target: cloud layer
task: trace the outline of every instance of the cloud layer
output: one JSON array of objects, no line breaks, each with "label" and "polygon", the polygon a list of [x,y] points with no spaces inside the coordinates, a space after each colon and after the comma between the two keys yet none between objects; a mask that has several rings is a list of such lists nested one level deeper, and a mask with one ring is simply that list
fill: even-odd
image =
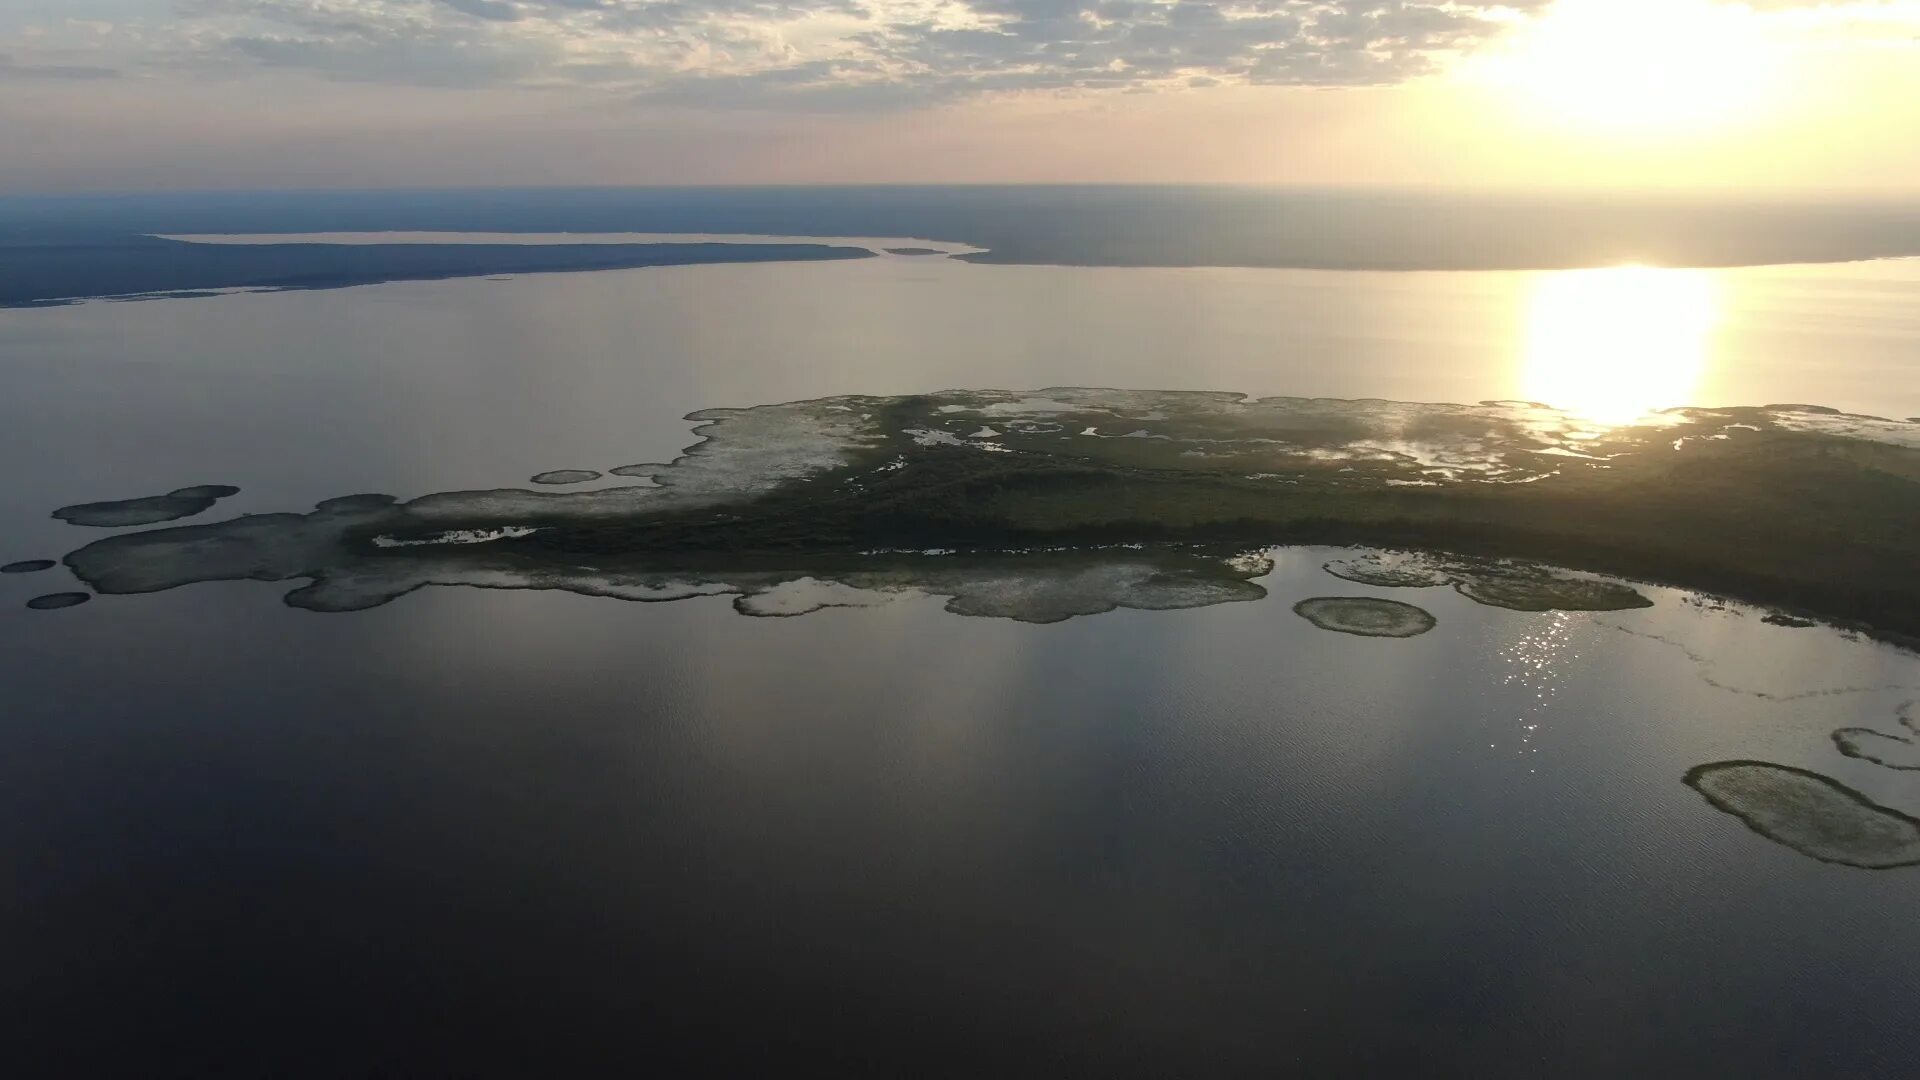
[{"label": "cloud layer", "polygon": [[[654,103],[716,107],[885,108],[1005,91],[1143,91],[1232,83],[1325,86],[1382,85],[1406,81],[1499,37],[1543,0],[850,0],[179,0],[172,21],[150,25],[122,60],[129,65],[205,71],[298,70],[337,80],[444,86],[591,87]],[[20,72],[71,67],[106,75],[111,65],[60,63],[14,66]]]},{"label": "cloud layer", "polygon": [[[1219,86],[1389,86],[1414,80],[1508,39],[1557,0],[29,0],[0,18],[9,50],[0,53],[0,81],[295,74],[339,83],[489,89],[575,90],[647,104],[715,109],[887,110],[1004,93],[1150,92]],[[1821,39],[1913,45],[1920,39],[1920,0],[1685,0],[1696,9],[1709,2],[1744,11],[1800,43]],[[1661,41],[1665,8],[1642,0],[1628,15],[1651,42]]]}]

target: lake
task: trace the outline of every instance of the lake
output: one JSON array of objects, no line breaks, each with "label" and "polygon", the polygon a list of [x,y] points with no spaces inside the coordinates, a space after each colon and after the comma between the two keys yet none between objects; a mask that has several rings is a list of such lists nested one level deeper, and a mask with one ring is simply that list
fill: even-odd
[{"label": "lake", "polygon": [[[742,618],[723,596],[644,604],[551,591],[433,588],[351,615],[289,610],[285,585],[236,580],[33,612],[27,599],[76,587],[64,569],[0,577],[0,777],[9,1044],[32,1068],[159,1075],[756,1072],[805,1060],[851,1073],[1650,1075],[1913,1075],[1920,866],[1861,870],[1761,833],[1686,782],[1697,767],[1754,760],[1814,773],[1890,811],[1920,816],[1920,775],[1840,753],[1833,733],[1858,727],[1906,738],[1899,711],[1920,696],[1920,658],[1840,631],[1767,624],[1763,612],[1646,586],[1651,609],[1584,614],[1493,609],[1447,589],[1383,589],[1331,577],[1332,549],[1277,549],[1262,600],[1177,611],[1120,611],[1043,626],[950,614],[934,596],[788,618]],[[687,412],[842,394],[1097,386],[1426,401],[1543,400],[1608,423],[1667,406],[1806,402],[1896,418],[1920,416],[1920,260],[1729,270],[1411,273],[988,265],[907,255],[837,263],[691,266],[0,311],[0,442],[17,466],[0,492],[0,560],[57,558],[109,532],[50,519],[55,507],[223,483],[242,489],[196,521],[307,508],[336,495],[523,486],[535,472],[669,460],[691,441]],[[1294,613],[1299,600],[1361,595],[1418,604],[1438,625],[1405,641],[1328,633]]]}]

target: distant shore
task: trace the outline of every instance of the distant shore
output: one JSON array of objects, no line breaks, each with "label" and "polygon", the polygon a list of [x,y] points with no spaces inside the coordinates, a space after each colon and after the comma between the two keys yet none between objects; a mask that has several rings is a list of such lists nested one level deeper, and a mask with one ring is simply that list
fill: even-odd
[{"label": "distant shore", "polygon": [[[1695,196],[1505,195],[1216,187],[1074,186],[515,189],[176,193],[115,196],[0,196],[0,306],[27,306],[78,298],[245,288],[313,288],[396,280],[711,262],[857,257],[884,249],[937,251],[973,263],[1113,267],[1213,267],[1371,271],[1526,271],[1633,265],[1705,268],[1837,263],[1920,256],[1920,206],[1890,201],[1745,201]],[[323,233],[512,234],[543,238],[510,254],[480,243],[453,254],[427,245],[366,245],[355,254],[313,245],[262,244],[249,252],[192,250],[160,237]],[[631,250],[593,238],[635,233],[734,239],[724,256]],[[865,246],[859,254],[812,254],[785,242],[778,253],[755,251],[753,240],[811,238],[827,249]]]},{"label": "distant shore", "polygon": [[91,300],[133,300],[205,297],[228,291],[273,291],[331,289],[391,282],[706,264],[863,259],[875,256],[868,248],[802,244],[685,243],[525,245],[521,244],[200,244],[143,235],[107,241],[27,248],[0,246],[0,308],[61,306]]}]

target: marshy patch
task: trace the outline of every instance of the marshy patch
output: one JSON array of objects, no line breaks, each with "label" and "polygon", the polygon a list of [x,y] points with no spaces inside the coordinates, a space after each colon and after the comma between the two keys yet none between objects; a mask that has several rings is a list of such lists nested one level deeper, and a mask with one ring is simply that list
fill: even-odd
[{"label": "marshy patch", "polygon": [[24,574],[41,572],[52,568],[58,564],[54,560],[42,559],[30,559],[0,565],[0,574]]},{"label": "marshy patch", "polygon": [[31,609],[44,611],[66,609],[84,604],[92,600],[92,595],[84,592],[64,592],[35,597],[26,602],[26,606]]},{"label": "marshy patch", "polygon": [[1323,630],[1363,637],[1404,639],[1424,635],[1437,627],[1437,619],[1429,612],[1409,604],[1376,598],[1348,597],[1307,599],[1295,605],[1294,612]]},{"label": "marshy patch", "polygon": [[1653,607],[1653,602],[1634,588],[1616,581],[1573,575],[1540,565],[1504,560],[1480,559],[1425,552],[1390,551],[1369,553],[1326,563],[1324,568],[1332,577],[1381,588],[1431,588],[1451,585],[1459,594],[1481,605],[1525,612],[1574,611],[1620,611]]},{"label": "marshy patch", "polygon": [[530,478],[530,482],[539,484],[556,486],[576,484],[601,479],[603,474],[597,471],[580,469],[561,469],[538,473]]},{"label": "marshy patch", "polygon": [[229,485],[196,485],[177,489],[164,495],[77,504],[59,508],[52,513],[52,517],[78,526],[112,528],[162,523],[197,515],[212,507],[218,500],[239,494],[240,488]]},{"label": "marshy patch", "polygon": [[1451,585],[1456,579],[1446,563],[1432,555],[1416,552],[1383,552],[1369,553],[1326,563],[1322,568],[1331,575],[1354,583],[1383,588],[1433,588]]},{"label": "marshy patch", "polygon": [[395,496],[385,494],[363,493],[325,499],[317,504],[315,509],[322,512],[353,513],[375,511],[394,505],[397,501]]},{"label": "marshy patch", "polygon": [[198,485],[177,489],[170,492],[168,497],[183,499],[219,499],[233,496],[240,492],[240,488],[230,485]]},{"label": "marshy patch", "polygon": [[1454,586],[1460,594],[1482,605],[1524,612],[1576,611],[1581,612],[1604,612],[1642,609],[1654,606],[1652,601],[1631,587],[1615,582],[1558,575],[1537,567],[1519,571],[1483,573],[1465,577]]},{"label": "marshy patch", "polygon": [[1698,766],[1686,774],[1685,782],[1717,809],[1741,819],[1751,830],[1785,847],[1823,862],[1864,869],[1884,869],[1920,865],[1920,819],[1877,804],[1865,795],[1830,778],[1807,770],[1758,761],[1729,761]]},{"label": "marshy patch", "polygon": [[1920,702],[1911,702],[1903,707],[1898,718],[1907,734],[1890,734],[1867,728],[1841,728],[1832,733],[1832,738],[1843,755],[1902,771],[1920,771],[1920,729]]}]

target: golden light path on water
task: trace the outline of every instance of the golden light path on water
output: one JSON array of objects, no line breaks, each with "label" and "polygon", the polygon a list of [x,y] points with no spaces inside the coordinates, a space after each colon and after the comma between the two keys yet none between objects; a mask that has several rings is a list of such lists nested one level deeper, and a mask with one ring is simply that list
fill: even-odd
[{"label": "golden light path on water", "polygon": [[1710,363],[1723,310],[1722,284],[1712,271],[1625,267],[1545,273],[1538,277],[1526,302],[1522,395],[1603,424],[1625,424],[1662,409],[1691,404]]}]

